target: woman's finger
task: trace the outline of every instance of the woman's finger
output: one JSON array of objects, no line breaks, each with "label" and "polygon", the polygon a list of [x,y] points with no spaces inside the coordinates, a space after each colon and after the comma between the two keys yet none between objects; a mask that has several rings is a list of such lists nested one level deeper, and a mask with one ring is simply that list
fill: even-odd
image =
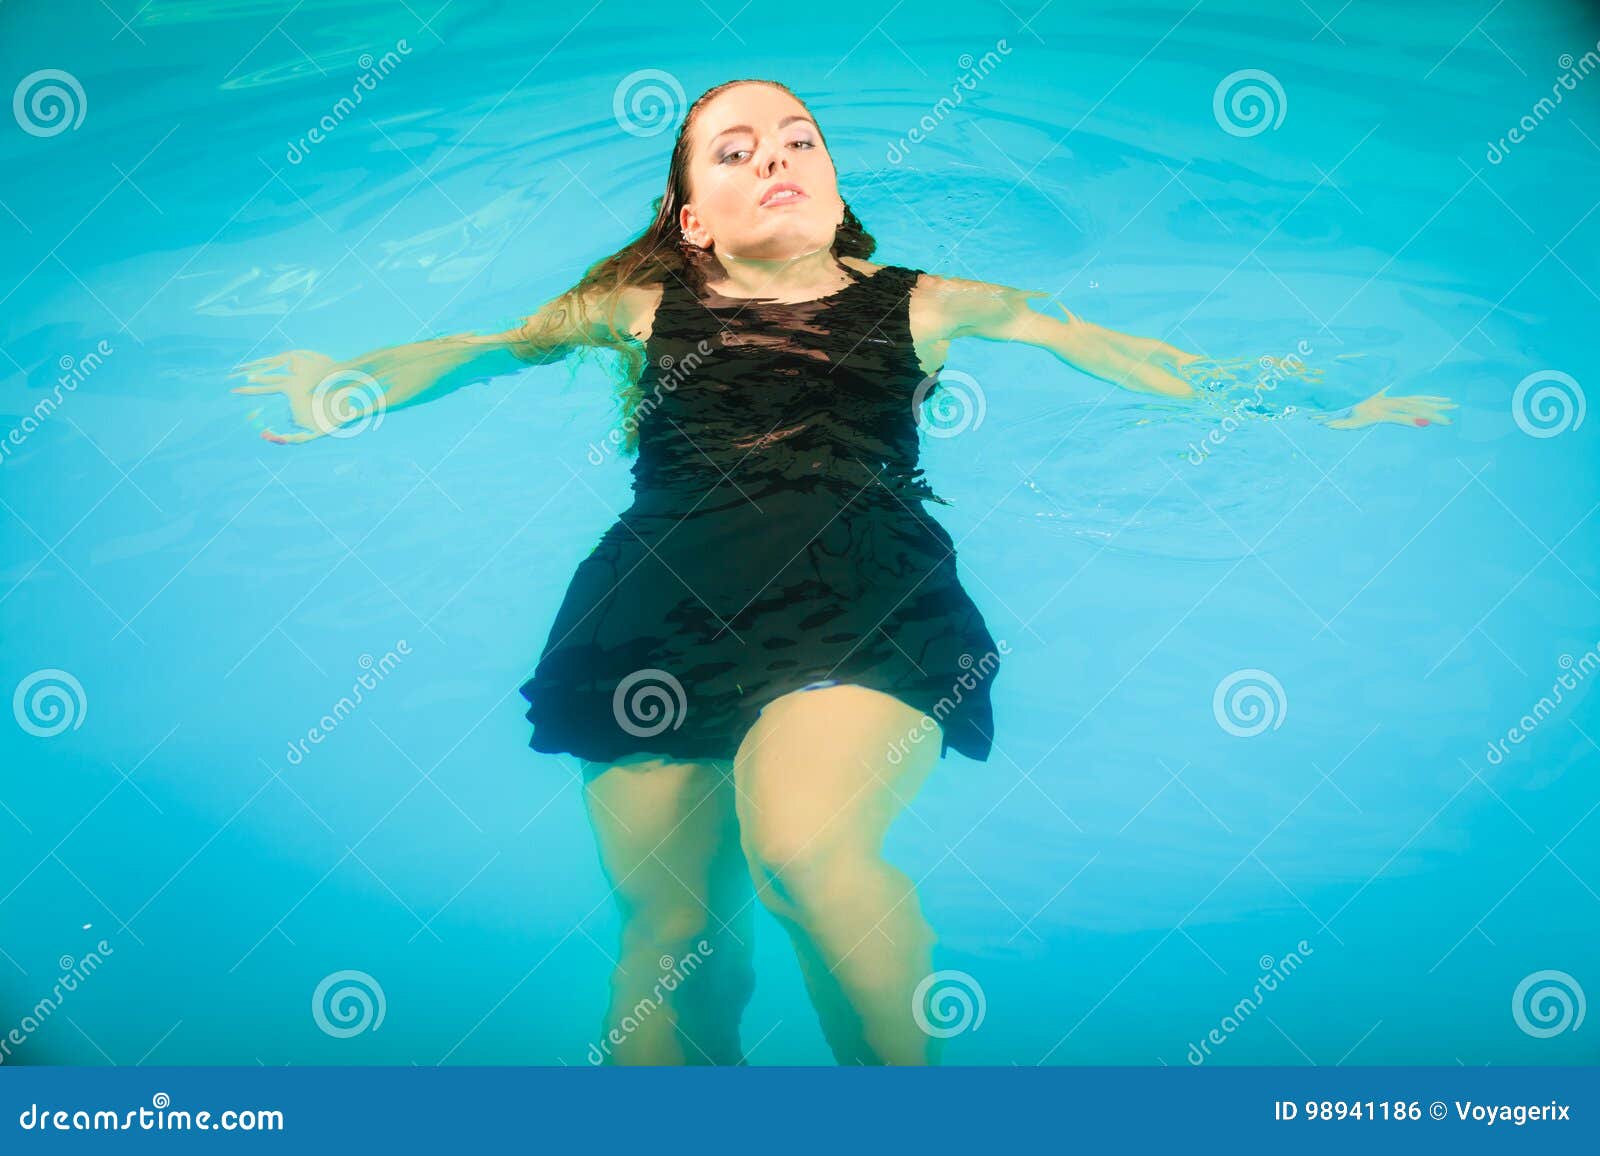
[{"label": "woman's finger", "polygon": [[269,429],[262,430],[261,435],[263,439],[276,444],[296,444],[305,442],[322,435],[315,432],[296,432],[288,434],[281,434]]},{"label": "woman's finger", "polygon": [[242,363],[236,368],[236,372],[251,372],[273,367],[286,365],[293,356],[293,352],[285,352]]},{"label": "woman's finger", "polygon": [[278,393],[283,391],[282,384],[264,384],[262,385],[248,385],[232,387],[230,392],[249,395]]},{"label": "woman's finger", "polygon": [[259,368],[247,370],[239,370],[229,373],[229,377],[243,377],[246,381],[256,383],[279,382],[286,382],[294,376],[285,369],[276,369]]}]

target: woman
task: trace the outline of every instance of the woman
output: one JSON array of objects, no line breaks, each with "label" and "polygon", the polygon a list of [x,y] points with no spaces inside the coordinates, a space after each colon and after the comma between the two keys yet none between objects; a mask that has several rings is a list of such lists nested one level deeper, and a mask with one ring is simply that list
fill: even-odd
[{"label": "woman", "polygon": [[[1040,346],[1081,371],[1138,392],[1192,399],[1203,360],[1167,345],[1029,309],[1032,293],[869,262],[875,245],[840,196],[825,139],[803,102],[777,82],[737,81],[706,91],[685,114],[653,225],[518,328],[491,336],[458,335],[386,349],[343,363],[299,351],[247,365],[245,393],[285,393],[301,431],[263,434],[278,443],[312,440],[371,410],[428,401],[460,385],[592,347],[616,352],[625,378],[623,449],[635,452],[635,500],[578,568],[525,693],[535,749],[583,759],[586,804],[622,916],[622,954],[612,984],[605,1054],[617,1063],[741,1063],[739,1016],[752,991],[751,916],[757,898],[789,931],[827,1040],[841,1063],[928,1063],[934,1041],[913,1012],[913,992],[931,970],[932,935],[910,880],[880,856],[886,831],[948,748],[985,760],[991,747],[990,685],[1003,652],[957,579],[952,540],[921,504],[937,500],[917,468],[917,415],[955,338],[972,337]],[[1445,398],[1379,395],[1325,420],[1337,428],[1444,421]]]}]

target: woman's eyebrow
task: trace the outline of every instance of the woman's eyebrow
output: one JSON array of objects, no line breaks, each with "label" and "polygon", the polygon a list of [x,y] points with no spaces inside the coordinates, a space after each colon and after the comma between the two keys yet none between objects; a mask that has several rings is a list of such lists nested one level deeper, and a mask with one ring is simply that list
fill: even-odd
[{"label": "woman's eyebrow", "polygon": [[[710,138],[714,141],[724,135],[737,132],[755,132],[750,125],[735,125],[722,130]],[[784,118],[778,122],[777,128],[781,129],[792,123],[799,121],[804,121],[816,127],[814,122],[807,116],[796,114]]]}]

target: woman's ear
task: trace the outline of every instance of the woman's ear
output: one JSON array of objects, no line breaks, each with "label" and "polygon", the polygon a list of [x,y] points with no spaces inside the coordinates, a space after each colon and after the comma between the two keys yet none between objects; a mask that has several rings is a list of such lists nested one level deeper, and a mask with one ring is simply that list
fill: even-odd
[{"label": "woman's ear", "polygon": [[679,220],[680,231],[688,243],[698,248],[707,249],[711,247],[712,241],[711,235],[695,214],[691,206],[685,205],[680,208]]}]

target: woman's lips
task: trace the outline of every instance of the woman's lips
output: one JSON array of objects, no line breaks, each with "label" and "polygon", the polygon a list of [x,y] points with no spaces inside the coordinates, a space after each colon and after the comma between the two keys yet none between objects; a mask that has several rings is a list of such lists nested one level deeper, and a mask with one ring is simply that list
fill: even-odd
[{"label": "woman's lips", "polygon": [[789,184],[779,184],[768,190],[760,202],[761,207],[765,207],[793,203],[806,199],[806,195],[797,185]]}]

